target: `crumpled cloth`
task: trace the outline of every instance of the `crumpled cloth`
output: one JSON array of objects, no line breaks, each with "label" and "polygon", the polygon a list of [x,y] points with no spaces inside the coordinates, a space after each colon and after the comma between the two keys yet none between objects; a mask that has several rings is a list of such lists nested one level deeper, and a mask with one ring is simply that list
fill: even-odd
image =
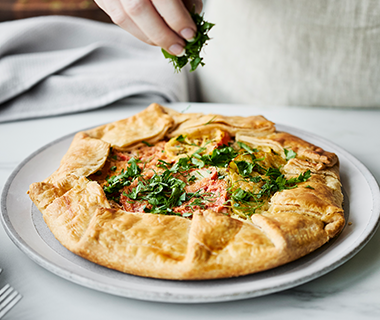
[{"label": "crumpled cloth", "polygon": [[68,113],[79,112],[102,107],[123,99],[141,97],[156,102],[177,102],[189,100],[188,83],[188,72],[175,73],[173,67],[163,56],[159,48],[146,45],[115,25],[92,21],[84,19],[62,16],[48,16],[0,23],[0,122],[58,115]]}]

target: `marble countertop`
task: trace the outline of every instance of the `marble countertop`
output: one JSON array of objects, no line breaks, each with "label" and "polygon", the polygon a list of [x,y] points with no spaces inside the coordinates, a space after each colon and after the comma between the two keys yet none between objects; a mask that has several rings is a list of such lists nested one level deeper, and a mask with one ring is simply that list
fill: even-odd
[{"label": "marble countertop", "polygon": [[[335,270],[317,279],[292,289],[269,295],[240,301],[203,304],[174,304],[142,301],[124,298],[89,289],[73,283],[51,273],[33,262],[13,244],[2,227],[0,227],[0,267],[4,270],[0,276],[0,288],[8,282],[23,295],[23,299],[6,315],[4,319],[126,319],[226,319],[287,319],[295,317],[314,319],[338,318],[351,319],[380,319],[380,232],[378,231],[364,248],[350,260]],[[332,141],[349,152],[358,159],[369,169],[376,179],[380,182],[380,110],[372,110],[288,107],[267,107],[263,108],[251,106],[213,105],[218,107],[222,113],[236,109],[237,114],[262,114],[272,121],[305,130]],[[62,136],[82,129],[120,119],[138,112],[145,106],[116,104],[114,106],[89,112],[57,117],[0,124],[0,189],[3,189],[8,177],[20,162],[40,147]],[[200,111],[207,112],[207,104],[199,104],[191,103],[191,111]],[[185,109],[189,104],[176,104],[170,105],[181,110]]]}]

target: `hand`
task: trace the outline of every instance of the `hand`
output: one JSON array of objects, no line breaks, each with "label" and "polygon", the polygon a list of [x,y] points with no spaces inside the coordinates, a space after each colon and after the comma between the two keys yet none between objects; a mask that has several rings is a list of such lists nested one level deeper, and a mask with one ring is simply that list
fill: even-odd
[{"label": "hand", "polygon": [[113,22],[139,39],[149,44],[159,46],[174,55],[180,56],[184,54],[185,40],[191,40],[195,35],[197,29],[189,13],[195,5],[195,12],[200,13],[203,5],[201,0],[95,0],[98,6],[102,9],[109,15]]}]

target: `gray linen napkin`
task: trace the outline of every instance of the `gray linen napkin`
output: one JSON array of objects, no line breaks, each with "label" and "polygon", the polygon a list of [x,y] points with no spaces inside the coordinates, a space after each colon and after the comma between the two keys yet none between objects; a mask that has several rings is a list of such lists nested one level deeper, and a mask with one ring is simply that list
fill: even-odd
[{"label": "gray linen napkin", "polygon": [[159,48],[146,45],[115,25],[102,23],[78,18],[59,16],[50,16],[0,23],[0,122],[57,115],[88,110],[105,106],[121,99],[140,96],[155,102],[189,101],[187,73],[175,74],[173,68],[163,56]]}]

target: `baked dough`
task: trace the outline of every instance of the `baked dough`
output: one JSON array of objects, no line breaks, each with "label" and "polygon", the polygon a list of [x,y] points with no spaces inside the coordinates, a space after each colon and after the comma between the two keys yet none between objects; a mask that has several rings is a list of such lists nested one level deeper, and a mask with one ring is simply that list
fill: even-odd
[{"label": "baked dough", "polygon": [[[42,213],[45,221],[53,234],[68,250],[95,263],[127,273],[146,277],[188,280],[225,278],[245,275],[273,268],[297,259],[315,250],[339,234],[345,223],[342,206],[343,198],[339,176],[339,164],[337,156],[288,133],[277,132],[274,124],[261,116],[237,117],[195,113],[183,114],[153,103],[145,110],[131,117],[76,134],[70,147],[56,172],[42,182],[33,183],[28,192],[31,199]],[[166,170],[181,159],[197,152],[194,148],[198,143],[198,154],[210,154],[212,150],[220,148],[220,141],[225,146],[229,138],[229,146],[243,148],[234,160],[220,167],[204,166],[195,161],[192,172],[182,179],[191,181],[186,188],[193,188],[193,196],[197,187],[207,189],[214,198],[206,205],[197,205],[190,200],[176,212],[169,210],[166,214],[149,212],[146,201],[132,200],[130,193],[139,181],[144,181]],[[125,169],[131,162],[131,155],[138,154],[143,150],[161,150],[138,164],[141,172],[147,173],[124,187],[123,200],[110,197],[104,190],[111,172],[120,173],[120,168],[110,167],[113,161],[120,163],[125,159]],[[267,178],[265,171],[272,167],[276,169],[285,180],[303,178],[289,187],[260,198],[252,195],[260,193]],[[251,201],[243,205],[231,195],[235,192],[251,192]],[[195,174],[213,176],[206,185],[201,178],[196,181]],[[240,172],[239,162],[251,168],[245,176]],[[141,169],[143,162],[149,166],[153,163],[157,166],[151,170]],[[259,202],[257,208],[252,210],[252,198]],[[211,184],[217,185],[220,191],[211,191]],[[155,158],[157,154],[162,154],[162,161]],[[218,202],[218,197],[225,199]]]}]

